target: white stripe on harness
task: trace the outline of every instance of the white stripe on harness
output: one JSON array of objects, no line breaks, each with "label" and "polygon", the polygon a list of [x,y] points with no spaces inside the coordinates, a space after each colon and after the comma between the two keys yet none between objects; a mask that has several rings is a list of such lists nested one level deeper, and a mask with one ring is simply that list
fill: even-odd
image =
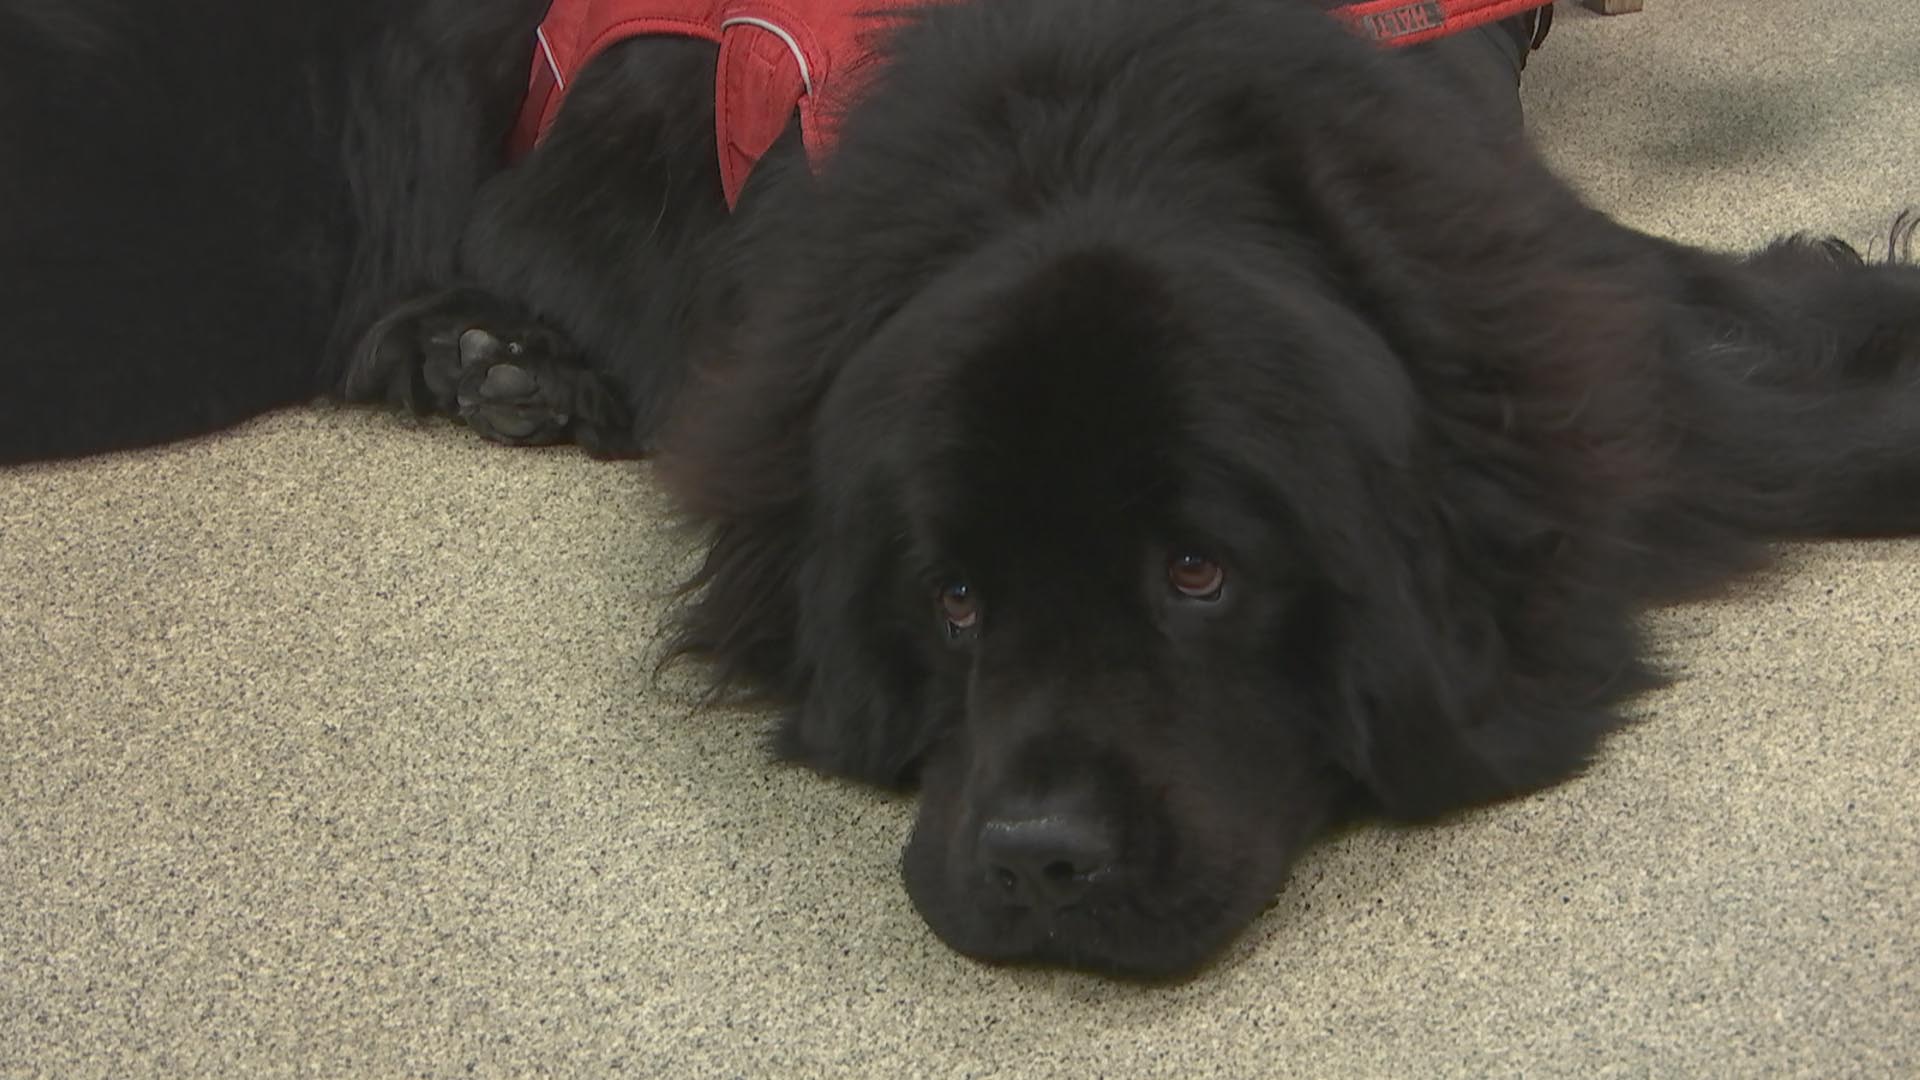
[{"label": "white stripe on harness", "polygon": [[738,25],[748,25],[764,30],[777,36],[786,44],[797,63],[806,93],[811,96],[814,90],[812,78],[806,58],[793,35],[780,26],[769,21],[753,17],[732,17],[722,23],[722,30]]},{"label": "white stripe on harness", "polygon": [[567,83],[556,59],[544,27],[537,29],[537,38],[543,54],[559,90],[565,90]]}]

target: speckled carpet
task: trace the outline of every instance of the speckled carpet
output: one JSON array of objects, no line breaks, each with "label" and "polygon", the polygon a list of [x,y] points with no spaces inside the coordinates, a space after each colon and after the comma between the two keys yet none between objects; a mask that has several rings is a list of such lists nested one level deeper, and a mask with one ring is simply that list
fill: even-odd
[{"label": "speckled carpet", "polygon": [[[692,715],[692,684],[650,669],[667,586],[686,564],[644,469],[486,446],[458,428],[304,409],[191,445],[70,465],[0,471],[0,1076],[518,1075],[751,1076],[1915,1076],[1920,1065],[1920,543],[1829,544],[1788,549],[1780,571],[1729,598],[1656,617],[1667,660],[1685,673],[1583,780],[1423,831],[1358,830],[1311,853],[1280,903],[1202,980],[1149,991],[1067,974],[986,969],[947,952],[911,912],[893,869],[910,806],[765,762],[758,714]],[[1569,7],[1529,75],[1530,122],[1558,168],[1629,222],[1695,242],[1737,247],[1801,226],[1868,242],[1920,191],[1920,4],[1649,0],[1646,13],[1606,20]]]}]

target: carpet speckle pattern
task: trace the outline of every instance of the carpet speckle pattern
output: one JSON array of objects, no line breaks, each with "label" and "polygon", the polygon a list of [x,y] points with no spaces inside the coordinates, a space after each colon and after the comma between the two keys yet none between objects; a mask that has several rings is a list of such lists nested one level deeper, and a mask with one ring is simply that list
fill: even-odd
[{"label": "carpet speckle pattern", "polygon": [[[667,590],[690,563],[644,467],[597,465],[570,451],[497,450],[450,426],[315,408],[168,450],[0,474],[0,1077],[568,1075],[699,1076],[1913,1076],[1920,1063],[1920,542],[1821,544],[1786,549],[1780,569],[1725,598],[1657,614],[1654,632],[1681,682],[1640,702],[1643,717],[1576,783],[1422,830],[1358,829],[1312,851],[1279,902],[1211,972],[1175,989],[1139,989],[1063,973],[983,969],[943,949],[912,913],[894,871],[911,804],[767,763],[761,713],[693,713],[698,687],[683,673],[654,671]],[[1529,73],[1530,123],[1558,169],[1627,222],[1697,242],[1743,247],[1789,227],[1835,231],[1865,245],[1920,191],[1920,6],[1906,0],[1811,4],[1650,0],[1645,13],[1606,20],[1569,5]]]}]

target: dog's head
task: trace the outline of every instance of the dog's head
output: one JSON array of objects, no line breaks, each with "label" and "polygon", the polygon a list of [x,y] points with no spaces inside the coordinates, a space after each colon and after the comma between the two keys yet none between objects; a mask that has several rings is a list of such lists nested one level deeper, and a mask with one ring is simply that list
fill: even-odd
[{"label": "dog's head", "polygon": [[[1525,159],[1467,143],[1442,156],[1415,115],[1383,126],[1316,92],[1349,46],[1314,18],[1305,40],[1203,66],[1150,160],[1130,143],[1061,168],[1055,188],[1021,171],[1016,185],[917,173],[897,148],[912,131],[857,125],[807,222],[845,255],[823,274],[816,252],[740,365],[686,413],[667,471],[692,512],[719,524],[682,643],[793,703],[779,740],[785,754],[831,772],[922,787],[920,815],[904,861],[909,892],[935,932],[966,953],[1152,975],[1191,971],[1269,902],[1302,844],[1353,803],[1412,818],[1535,786],[1578,768],[1634,678],[1626,598],[1586,589],[1609,542],[1606,513],[1637,467],[1602,435],[1640,384],[1623,371],[1646,326],[1600,229]],[[1362,89],[1392,99],[1396,82],[1356,51]],[[1440,197],[1444,220],[1406,204],[1412,193]],[[1112,92],[1135,72],[1076,75]],[[1141,55],[1180,47],[1163,33]]]},{"label": "dog's head", "polygon": [[[881,706],[913,723],[888,750],[923,762],[921,815],[904,863],[910,892],[931,926],[969,953],[1162,972],[1187,968],[1269,901],[1297,847],[1326,823],[1348,783],[1313,718],[1344,713],[1337,656],[1376,614],[1357,610],[1400,562],[1372,491],[1400,485],[1416,430],[1412,390],[1371,331],[1300,279],[1298,292],[1271,291],[1201,250],[1130,250],[1029,237],[983,259],[967,277],[903,313],[847,368],[819,414],[820,478],[844,513],[819,540],[824,551],[855,545],[877,609],[860,621],[871,655],[911,677],[911,699]],[[791,751],[830,764],[849,747],[842,709],[801,711],[788,731]]]}]

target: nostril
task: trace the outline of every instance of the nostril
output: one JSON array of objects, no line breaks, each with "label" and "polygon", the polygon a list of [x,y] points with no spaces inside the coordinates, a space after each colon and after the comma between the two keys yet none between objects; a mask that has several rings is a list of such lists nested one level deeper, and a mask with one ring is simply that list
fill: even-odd
[{"label": "nostril", "polygon": [[1063,907],[1080,899],[1091,884],[1112,867],[1117,855],[1117,841],[1112,828],[1104,821],[1091,815],[1055,813],[1028,817],[991,819],[982,826],[979,836],[979,857],[989,881],[1007,898],[1038,906]]}]

